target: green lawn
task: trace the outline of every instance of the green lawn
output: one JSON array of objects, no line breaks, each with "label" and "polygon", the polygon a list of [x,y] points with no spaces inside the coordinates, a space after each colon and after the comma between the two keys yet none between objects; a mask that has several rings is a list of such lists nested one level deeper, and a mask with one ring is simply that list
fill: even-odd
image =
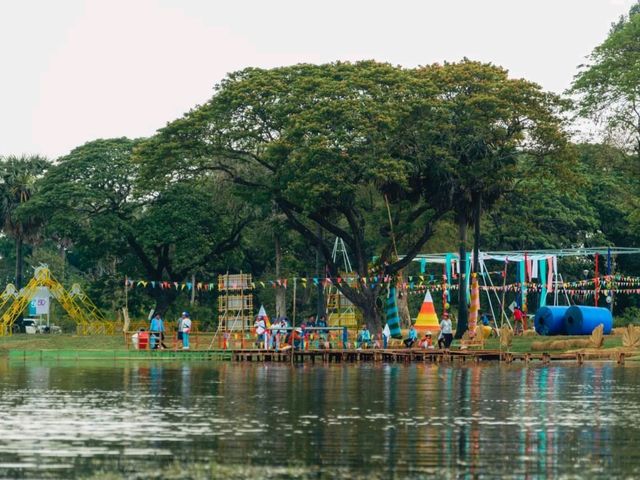
[{"label": "green lawn", "polygon": [[[544,336],[519,336],[513,338],[512,346],[508,350],[512,352],[532,352],[531,345],[533,341],[544,342],[556,340],[583,339],[587,339],[587,336],[552,336],[548,337]],[[605,336],[604,348],[612,348],[622,346],[622,340],[621,336],[607,335],[609,336]],[[499,350],[500,348],[498,338],[488,338],[485,343],[485,348]],[[455,340],[454,342],[454,347],[458,344]]]},{"label": "green lawn", "polygon": [[126,348],[122,335],[110,336],[79,336],[71,334],[15,334],[11,336],[0,337],[0,352],[14,349],[21,350],[57,349],[70,350],[106,349],[111,350],[125,350]]},{"label": "green lawn", "polygon": [[[112,350],[126,350],[123,337],[119,335],[113,336],[79,336],[72,334],[39,334],[35,335],[15,334],[11,336],[0,337],[0,352],[11,350],[34,350],[49,349],[72,350],[93,350],[97,349]],[[508,351],[515,352],[531,352],[531,342],[540,341],[562,340],[580,338],[584,339],[589,337],[553,336],[555,337],[526,336],[522,337],[514,337],[512,346]],[[621,347],[621,336],[605,336],[605,348]],[[485,349],[499,350],[499,342],[497,338],[488,338],[485,343]],[[208,337],[201,340],[200,349],[204,345],[209,345]],[[459,345],[458,341],[454,341],[453,349]]]}]

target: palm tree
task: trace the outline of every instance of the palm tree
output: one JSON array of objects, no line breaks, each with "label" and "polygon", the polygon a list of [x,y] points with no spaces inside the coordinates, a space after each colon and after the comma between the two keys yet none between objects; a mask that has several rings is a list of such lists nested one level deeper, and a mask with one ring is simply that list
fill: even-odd
[{"label": "palm tree", "polygon": [[0,208],[1,222],[4,234],[15,240],[16,252],[15,284],[17,289],[23,288],[23,247],[26,242],[33,241],[37,236],[39,230],[40,222],[37,218],[21,214],[20,207],[30,200],[36,190],[36,181],[43,176],[50,165],[49,161],[42,156],[32,155],[12,156],[0,157]]}]

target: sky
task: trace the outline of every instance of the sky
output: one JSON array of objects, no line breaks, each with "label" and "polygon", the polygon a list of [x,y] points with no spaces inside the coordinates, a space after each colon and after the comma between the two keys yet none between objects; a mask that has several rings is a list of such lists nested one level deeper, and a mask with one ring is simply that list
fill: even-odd
[{"label": "sky", "polygon": [[552,91],[563,92],[592,49],[604,40],[612,22],[628,11],[634,0],[290,0],[0,0],[0,154],[41,154],[54,159],[87,142],[99,138],[148,136],[212,96],[214,86],[229,72],[251,66],[267,68],[304,62],[321,63],[339,60],[373,59],[407,67],[469,58],[501,65],[514,77],[525,77]]}]

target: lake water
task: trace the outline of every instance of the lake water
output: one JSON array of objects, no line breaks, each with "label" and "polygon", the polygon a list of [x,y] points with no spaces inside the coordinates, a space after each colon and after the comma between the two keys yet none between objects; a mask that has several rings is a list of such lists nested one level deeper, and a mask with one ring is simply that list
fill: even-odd
[{"label": "lake water", "polygon": [[195,363],[26,363],[6,361],[0,365],[0,478],[368,478],[443,478],[640,477],[640,367],[603,364],[534,366],[482,365],[363,365],[302,366]]}]

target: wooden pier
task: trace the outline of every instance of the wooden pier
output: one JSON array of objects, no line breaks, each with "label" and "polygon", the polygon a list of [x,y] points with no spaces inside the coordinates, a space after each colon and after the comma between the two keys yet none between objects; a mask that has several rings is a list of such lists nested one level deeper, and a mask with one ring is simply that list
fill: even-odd
[{"label": "wooden pier", "polygon": [[534,353],[508,352],[496,350],[433,350],[392,348],[388,349],[318,349],[296,350],[289,349],[284,351],[255,349],[147,350],[12,350],[8,351],[8,357],[13,360],[34,360],[38,361],[59,360],[130,360],[203,361],[222,361],[258,363],[321,364],[348,364],[381,363],[406,364],[417,363],[449,364],[458,363],[502,362],[508,364],[516,362],[528,364],[533,363],[548,364],[552,362],[568,362],[580,365],[587,361],[614,361],[621,365],[625,363],[625,353],[618,350],[582,351],[559,353],[538,352]]},{"label": "wooden pier", "polygon": [[434,350],[412,349],[368,349],[360,350],[350,349],[346,350],[336,349],[314,349],[299,351],[288,350],[283,351],[248,349],[230,350],[232,362],[259,362],[320,363],[453,363],[498,361],[507,363],[520,362],[528,363],[537,362],[545,364],[561,361],[581,364],[586,361],[601,360],[615,361],[619,364],[624,364],[624,353],[619,352],[605,351],[594,353],[577,352],[557,353],[529,353],[503,352],[496,350]]}]

